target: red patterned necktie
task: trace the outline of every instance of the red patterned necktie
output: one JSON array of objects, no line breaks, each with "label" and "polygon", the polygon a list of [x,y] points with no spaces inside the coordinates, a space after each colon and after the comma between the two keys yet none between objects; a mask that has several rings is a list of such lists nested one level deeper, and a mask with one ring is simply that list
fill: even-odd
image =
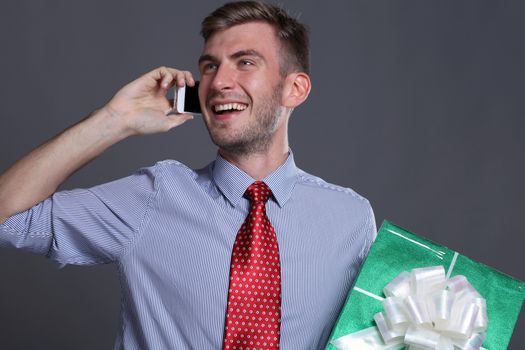
[{"label": "red patterned necktie", "polygon": [[280,335],[281,301],[281,291],[280,262],[278,244],[275,232],[266,214],[265,205],[272,192],[264,182],[257,181],[248,187],[246,193],[251,202],[250,211],[238,233],[233,248],[230,275],[224,344],[224,349],[233,350],[270,350],[279,349]]}]

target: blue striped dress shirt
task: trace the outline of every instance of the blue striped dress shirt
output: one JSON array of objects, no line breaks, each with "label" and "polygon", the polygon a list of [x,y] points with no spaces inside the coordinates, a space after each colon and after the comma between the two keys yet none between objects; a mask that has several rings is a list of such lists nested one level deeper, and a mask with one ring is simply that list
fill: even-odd
[{"label": "blue striped dress shirt", "polygon": [[[122,292],[121,325],[114,349],[221,349],[224,331],[231,255],[235,237],[249,210],[249,201],[242,195],[254,179],[218,155],[216,160],[203,169],[193,170],[176,161],[163,161],[125,178],[91,188],[59,192],[28,210],[13,216],[0,226],[0,246],[18,248],[45,255],[60,264],[89,265],[114,262],[118,268]],[[346,296],[376,233],[374,216],[368,201],[350,189],[332,185],[297,168],[291,152],[286,161],[274,172],[263,180],[274,194],[267,204],[267,214],[276,231],[281,256],[282,300],[281,349],[323,349]]]}]

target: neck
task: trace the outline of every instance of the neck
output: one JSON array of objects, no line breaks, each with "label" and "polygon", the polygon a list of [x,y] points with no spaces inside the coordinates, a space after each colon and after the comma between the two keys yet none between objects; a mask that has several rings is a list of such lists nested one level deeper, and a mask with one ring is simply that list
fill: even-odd
[{"label": "neck", "polygon": [[239,154],[230,153],[223,149],[219,149],[219,153],[222,157],[242,170],[254,179],[258,181],[261,180],[269,175],[285,162],[288,156],[289,148],[286,130],[279,130],[284,131],[284,135],[280,135],[281,137],[275,138],[281,141],[279,142],[273,142],[269,145],[268,149],[257,153],[239,155]]}]

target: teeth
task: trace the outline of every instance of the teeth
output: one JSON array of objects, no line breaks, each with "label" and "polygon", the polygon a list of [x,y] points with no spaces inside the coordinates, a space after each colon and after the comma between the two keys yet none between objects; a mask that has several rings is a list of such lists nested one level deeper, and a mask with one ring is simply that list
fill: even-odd
[{"label": "teeth", "polygon": [[228,110],[236,110],[241,111],[246,109],[247,107],[246,105],[237,103],[229,103],[227,104],[215,105],[214,108],[216,112],[218,112]]}]

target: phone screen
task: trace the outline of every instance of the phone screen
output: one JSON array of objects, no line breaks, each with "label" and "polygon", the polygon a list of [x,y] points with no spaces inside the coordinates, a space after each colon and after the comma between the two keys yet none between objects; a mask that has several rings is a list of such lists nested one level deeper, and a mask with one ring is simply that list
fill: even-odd
[{"label": "phone screen", "polygon": [[185,96],[184,103],[184,111],[192,113],[197,113],[201,114],[201,110],[200,105],[198,93],[199,81],[195,81],[195,86],[191,87],[187,85],[186,86]]}]

